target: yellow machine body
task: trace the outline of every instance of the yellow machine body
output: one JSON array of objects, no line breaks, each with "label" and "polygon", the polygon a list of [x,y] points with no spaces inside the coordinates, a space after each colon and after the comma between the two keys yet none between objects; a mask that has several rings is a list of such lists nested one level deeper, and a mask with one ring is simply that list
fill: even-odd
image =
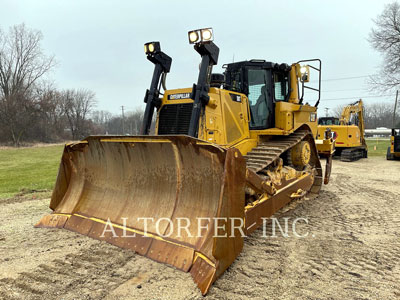
[{"label": "yellow machine body", "polygon": [[[209,93],[210,101],[205,110],[204,116],[200,119],[199,128],[199,139],[222,146],[226,148],[238,148],[243,156],[257,145],[262,137],[273,136],[287,136],[294,132],[302,126],[307,125],[315,136],[317,132],[317,108],[309,105],[301,105],[296,103],[284,102],[280,102],[276,103],[275,112],[275,127],[261,130],[250,130],[249,125],[250,119],[248,98],[242,94],[216,88],[211,88]],[[170,95],[181,94],[189,95],[191,89],[176,89],[167,91],[162,99],[162,105],[181,104],[188,104],[193,103],[193,99],[168,100]],[[236,95],[240,97],[240,101],[232,101],[231,95]],[[158,127],[159,123],[157,120],[156,127],[156,135],[158,132]]]},{"label": "yellow machine body", "polygon": [[[198,122],[198,137],[194,138],[179,133],[179,129],[187,127],[191,114],[190,109],[194,102],[190,97],[192,88],[166,90],[158,107],[155,136],[93,136],[79,142],[66,145],[50,205],[54,213],[43,218],[36,227],[55,227],[69,229],[137,252],[150,258],[190,272],[203,294],[207,293],[211,285],[235,259],[243,247],[243,234],[249,234],[262,225],[264,217],[269,217],[292,200],[307,196],[318,196],[324,177],[318,154],[324,155],[328,160],[324,183],[328,183],[334,143],[330,136],[316,145],[315,140],[317,132],[317,108],[301,102],[299,98],[299,64],[293,64],[289,73],[291,81],[287,100],[274,103],[274,125],[267,129],[251,130],[249,126],[252,114],[248,96],[242,93],[211,86],[208,92],[209,99]],[[174,230],[184,218],[189,221],[188,229],[192,236],[185,230],[180,234]],[[145,226],[142,218],[152,218],[153,222]]]},{"label": "yellow machine body", "polygon": [[392,133],[390,137],[390,145],[387,152],[387,160],[389,160],[400,159],[400,128],[394,128],[393,130],[392,128]]},{"label": "yellow machine body", "polygon": [[318,128],[322,133],[318,133],[318,139],[320,139],[322,134],[328,129],[332,131],[335,136],[335,143],[336,149],[341,148],[348,148],[364,146],[361,140],[361,135],[359,127],[355,125],[319,125]]},{"label": "yellow machine body", "polygon": [[363,103],[361,99],[355,103],[347,106],[343,109],[340,119],[332,118],[320,118],[318,128],[317,140],[324,140],[324,133],[326,130],[330,130],[335,141],[336,153],[341,156],[341,159],[345,161],[351,161],[367,157],[367,152],[368,150],[364,135],[365,125],[364,127]]}]

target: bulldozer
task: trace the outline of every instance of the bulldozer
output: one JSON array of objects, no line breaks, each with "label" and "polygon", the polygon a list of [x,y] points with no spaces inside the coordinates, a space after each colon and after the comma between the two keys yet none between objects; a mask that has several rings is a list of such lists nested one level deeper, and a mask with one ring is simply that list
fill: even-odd
[{"label": "bulldozer", "polygon": [[393,113],[393,127],[391,132],[390,141],[390,145],[387,150],[387,160],[393,160],[400,159],[400,128],[396,128],[396,118],[397,104],[399,95],[399,91],[396,92],[396,96],[395,103]]},{"label": "bulldozer", "polygon": [[335,155],[340,156],[341,161],[345,161],[349,162],[358,160],[362,158],[367,158],[368,154],[368,148],[365,139],[364,132],[365,128],[364,123],[364,109],[363,102],[360,98],[360,100],[345,106],[342,111],[340,118],[330,117],[321,117],[318,121],[318,132],[317,139],[323,140],[325,132],[328,128],[331,130],[333,139],[335,140]]},{"label": "bulldozer", "polygon": [[390,139],[390,146],[388,147],[387,154],[387,160],[393,160],[400,159],[400,128],[393,128],[392,131]]},{"label": "bulldozer", "polygon": [[[189,42],[200,55],[201,60],[197,83],[188,88],[166,89],[166,75],[170,70],[172,59],[162,51],[159,42],[145,43],[146,58],[155,65],[150,87],[146,91],[144,101],[146,105],[140,136],[90,136],[81,141],[67,144],[63,152],[58,175],[50,203],[53,214],[44,216],[35,227],[64,228],[127,249],[190,273],[204,296],[214,281],[232,264],[243,248],[244,238],[262,225],[265,220],[291,201],[305,197],[312,198],[319,194],[323,182],[329,183],[334,143],[328,130],[323,140],[315,142],[317,131],[317,109],[320,98],[321,78],[319,74],[319,89],[306,86],[312,69],[320,74],[321,60],[305,60],[290,65],[257,60],[235,62],[224,65],[225,74],[213,74],[212,69],[218,62],[219,49],[213,41],[213,32],[211,27],[188,32]],[[304,102],[304,91],[307,87],[317,91],[318,99],[314,106]],[[156,111],[155,135],[151,135],[153,115]],[[319,158],[326,158],[325,175]]]}]

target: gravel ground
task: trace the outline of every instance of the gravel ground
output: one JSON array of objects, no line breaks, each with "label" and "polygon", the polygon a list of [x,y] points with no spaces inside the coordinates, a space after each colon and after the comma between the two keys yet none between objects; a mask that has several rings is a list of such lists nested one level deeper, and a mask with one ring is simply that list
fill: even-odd
[{"label": "gravel ground", "polygon": [[[261,229],[246,239],[243,251],[235,262],[213,286],[206,298],[215,299],[400,299],[400,162],[389,162],[379,156],[349,164],[335,160],[331,183],[325,187],[317,199],[310,200],[306,199],[293,203],[275,216],[281,220],[289,217],[289,223],[297,217],[307,218],[308,224],[299,221],[297,231],[301,234],[309,233],[307,237],[298,238],[291,234],[286,238],[279,234],[272,238],[272,229],[268,225],[265,238]],[[204,299],[191,279],[190,275],[105,243],[66,230],[48,229],[36,229],[32,226],[44,215],[50,212],[48,208],[49,200],[23,200],[17,198],[0,202],[0,299]]]}]

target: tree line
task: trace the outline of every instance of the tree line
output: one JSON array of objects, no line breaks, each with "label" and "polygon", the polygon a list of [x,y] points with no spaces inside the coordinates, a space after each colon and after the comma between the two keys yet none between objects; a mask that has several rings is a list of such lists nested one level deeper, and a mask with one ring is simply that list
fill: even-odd
[{"label": "tree line", "polygon": [[[0,142],[17,146],[27,142],[51,142],[80,139],[91,134],[138,134],[143,111],[137,110],[127,114],[125,119],[105,111],[94,111],[96,104],[95,92],[85,89],[75,89],[75,88],[60,90],[56,88],[49,77],[50,72],[56,65],[55,57],[45,55],[41,48],[42,35],[40,31],[27,28],[24,24],[12,26],[6,33],[0,27]],[[122,129],[125,122],[126,128]]]},{"label": "tree line", "polygon": [[[54,56],[45,55],[41,47],[42,35],[40,31],[28,28],[23,24],[12,26],[7,32],[0,28],[0,143],[12,144],[16,146],[29,142],[53,142],[69,140],[77,140],[93,134],[138,134],[141,126],[143,111],[139,108],[123,117],[101,110],[96,110],[96,97],[94,92],[87,89],[79,89],[75,88],[60,90],[55,87],[50,77],[50,72],[57,64]],[[371,87],[387,91],[392,91],[400,88],[400,5],[395,1],[385,6],[383,12],[374,20],[375,26],[370,33],[369,39],[371,46],[384,55],[380,75],[371,78]],[[377,103],[366,106],[365,115],[366,128],[387,127],[392,127],[393,105],[385,103]],[[397,126],[400,126],[399,116],[397,116]],[[341,108],[335,110],[340,113]]]}]

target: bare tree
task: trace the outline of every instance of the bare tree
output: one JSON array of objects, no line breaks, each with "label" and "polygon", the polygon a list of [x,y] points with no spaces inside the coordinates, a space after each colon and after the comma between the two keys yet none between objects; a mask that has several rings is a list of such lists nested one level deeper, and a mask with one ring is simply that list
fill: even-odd
[{"label": "bare tree", "polygon": [[343,110],[345,106],[346,105],[340,105],[336,106],[333,110],[333,116],[339,118],[340,118]]},{"label": "bare tree", "polygon": [[370,81],[373,87],[378,87],[383,90],[390,90],[400,86],[400,5],[397,1],[386,5],[382,13],[374,20],[375,26],[370,32],[369,41],[374,49],[382,53],[384,58],[380,73],[379,75],[371,77]]},{"label": "bare tree", "polygon": [[[124,134],[136,135],[140,134],[140,128],[142,123],[144,112],[142,108],[138,107],[133,111],[128,111],[125,116],[124,122],[125,124],[125,130]],[[102,132],[109,134],[123,134],[122,125],[122,119],[121,115],[108,115],[109,118],[104,122],[98,122],[99,118],[95,115],[92,120],[103,128]],[[155,117],[152,123],[152,131],[154,133]]]},{"label": "bare tree", "polygon": [[95,94],[91,91],[84,89],[78,90],[66,90],[61,93],[63,111],[68,121],[69,126],[71,133],[73,139],[79,139],[84,137],[90,133],[90,128],[89,124],[88,117],[94,107],[96,103],[95,98]]},{"label": "bare tree", "polygon": [[[140,128],[142,124],[144,112],[142,108],[136,108],[135,111],[131,112],[127,114],[127,118],[128,130],[129,134],[133,135],[137,135],[140,134]],[[152,126],[154,122],[153,120],[152,124]]]},{"label": "bare tree", "polygon": [[107,111],[103,110],[98,110],[91,113],[91,119],[96,127],[95,131],[100,134],[109,134],[110,132],[110,121],[111,121],[113,117],[111,113]]},{"label": "bare tree", "polygon": [[54,57],[44,55],[40,46],[42,35],[40,31],[28,29],[24,24],[12,26],[7,34],[0,30],[0,121],[2,125],[10,135],[15,145],[18,146],[22,136],[33,120],[38,112],[39,108],[37,103],[34,97],[30,97],[33,92],[34,86],[38,84],[39,80],[55,65]]},{"label": "bare tree", "polygon": [[64,132],[66,121],[63,109],[61,93],[55,89],[52,85],[42,85],[41,87],[36,89],[36,97],[37,97],[40,109],[40,116],[36,121],[37,127],[35,131],[30,134],[30,137],[43,142],[48,142],[63,139],[65,139]]}]

